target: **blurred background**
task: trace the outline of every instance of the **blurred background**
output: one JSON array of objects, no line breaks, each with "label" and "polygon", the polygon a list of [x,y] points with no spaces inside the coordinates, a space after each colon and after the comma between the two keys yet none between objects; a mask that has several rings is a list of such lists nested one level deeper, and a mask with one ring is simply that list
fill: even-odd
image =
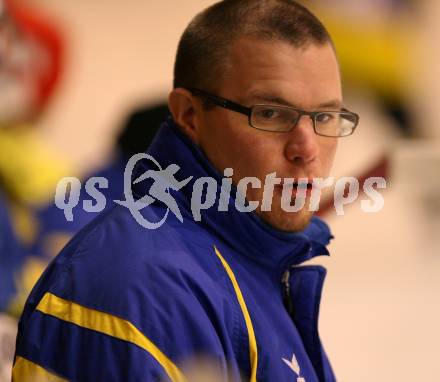
[{"label": "blurred background", "polygon": [[[439,121],[440,68],[436,57],[440,35],[440,2],[435,0],[303,1],[324,21],[334,38],[342,68],[346,106],[361,115],[361,123],[354,136],[341,141],[333,176],[353,176],[362,179],[373,175],[387,178],[387,189],[382,191],[386,205],[380,212],[367,214],[361,210],[360,201],[346,207],[344,216],[337,216],[330,197],[321,212],[336,237],[331,246],[331,259],[318,259],[328,270],[320,320],[321,336],[332,361],[338,380],[344,382],[438,380],[440,373],[440,329],[440,127]],[[167,109],[164,103],[171,87],[174,56],[181,33],[194,15],[215,1],[201,0],[135,0],[119,1],[0,0],[0,382],[9,381],[17,319],[28,292],[46,265],[74,233],[97,215],[74,209],[74,222],[67,222],[62,212],[53,205],[56,183],[63,176],[106,176],[109,180],[108,199],[116,199],[121,191],[124,163],[131,154],[145,150]]]}]

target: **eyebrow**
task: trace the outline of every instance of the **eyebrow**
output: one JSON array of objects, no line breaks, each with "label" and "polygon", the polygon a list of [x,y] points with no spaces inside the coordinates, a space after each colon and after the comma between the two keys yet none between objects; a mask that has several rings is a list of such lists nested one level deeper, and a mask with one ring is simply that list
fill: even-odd
[{"label": "eyebrow", "polygon": [[[297,108],[301,108],[296,105],[289,102],[282,98],[275,96],[263,94],[252,94],[251,98],[256,100],[260,100],[264,102],[274,103],[279,105],[292,107]],[[334,108],[340,110],[344,109],[343,102],[339,100],[335,99],[318,104],[315,108]]]}]

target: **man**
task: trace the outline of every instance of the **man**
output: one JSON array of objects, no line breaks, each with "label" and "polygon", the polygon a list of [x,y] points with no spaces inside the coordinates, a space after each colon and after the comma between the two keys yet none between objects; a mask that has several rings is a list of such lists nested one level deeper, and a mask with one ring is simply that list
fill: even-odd
[{"label": "man", "polygon": [[[138,204],[119,202],[141,212],[141,222],[157,223],[167,215],[166,222],[157,229],[146,229],[131,216],[129,209],[119,206],[102,215],[73,239],[46,271],[31,294],[20,322],[14,370],[14,381],[25,381],[29,374],[56,381],[186,381],[185,364],[208,364],[225,381],[335,381],[334,376],[318,336],[318,310],[325,270],[318,266],[298,266],[305,260],[328,253],[325,247],[332,238],[327,226],[306,209],[286,213],[285,202],[295,202],[302,192],[310,199],[309,184],[305,192],[298,187],[298,178],[306,178],[306,183],[329,174],[339,137],[352,134],[358,120],[355,114],[344,110],[338,65],[330,37],[319,21],[307,10],[291,0],[227,0],[211,6],[192,21],[182,36],[176,58],[174,88],[168,99],[172,117],[165,122],[148,152],[136,166],[132,188]],[[182,219],[171,213],[169,208],[159,201],[152,203],[148,179],[142,180],[142,174],[152,170],[165,172],[173,168],[172,176],[164,176],[162,185],[190,180],[184,187],[168,191],[178,204]],[[285,180],[284,185],[274,180],[272,188],[257,187],[275,174]],[[207,186],[208,192],[199,200],[194,196]],[[265,190],[274,191],[269,204]],[[256,212],[241,212],[252,205]],[[239,185],[248,182],[247,191]]]}]

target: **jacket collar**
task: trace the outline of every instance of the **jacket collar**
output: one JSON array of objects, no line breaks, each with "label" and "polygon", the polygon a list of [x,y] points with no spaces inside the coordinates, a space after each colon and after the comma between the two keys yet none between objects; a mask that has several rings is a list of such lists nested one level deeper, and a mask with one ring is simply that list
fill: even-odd
[{"label": "jacket collar", "polygon": [[[327,225],[317,217],[313,217],[307,228],[302,233],[288,233],[280,231],[268,225],[254,213],[246,213],[240,212],[235,208],[234,189],[229,202],[229,212],[218,212],[218,197],[212,207],[201,212],[202,219],[200,223],[203,227],[226,242],[233,249],[277,273],[282,273],[290,266],[295,265],[320,255],[329,255],[326,246],[332,237]],[[216,196],[220,195],[222,176],[212,165],[201,150],[193,143],[169,117],[161,127],[148,152],[164,168],[172,164],[177,164],[180,168],[175,177],[180,181],[192,176],[191,181],[179,191],[168,190],[176,200],[185,219],[193,219],[190,204],[194,182],[200,177],[212,177],[217,181]],[[146,170],[151,169],[157,170],[149,160],[140,160],[134,172],[134,176],[138,176]],[[149,192],[144,182],[132,185],[135,197],[141,197]]]}]

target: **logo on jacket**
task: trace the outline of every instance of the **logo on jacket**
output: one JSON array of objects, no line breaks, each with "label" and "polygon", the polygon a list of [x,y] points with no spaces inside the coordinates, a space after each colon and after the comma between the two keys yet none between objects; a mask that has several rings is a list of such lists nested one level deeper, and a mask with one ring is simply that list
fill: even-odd
[{"label": "logo on jacket", "polygon": [[306,382],[306,380],[302,377],[301,376],[301,372],[299,364],[296,358],[295,354],[293,354],[291,360],[285,359],[287,358],[282,358],[282,359],[287,366],[295,373],[297,377],[296,382]]},{"label": "logo on jacket", "polygon": [[[131,214],[140,225],[148,229],[155,229],[163,225],[167,218],[170,211],[175,215],[180,222],[183,222],[183,218],[177,203],[173,196],[170,193],[170,189],[177,191],[184,187],[192,178],[192,176],[180,182],[174,176],[180,168],[177,164],[172,164],[163,170],[161,166],[152,156],[145,153],[140,153],[131,157],[126,166],[124,174],[124,191],[125,201],[115,201],[115,202],[129,209]],[[132,173],[137,162],[143,159],[147,159],[154,163],[158,170],[149,170],[133,181],[133,185],[148,179],[154,180],[150,188],[148,194],[137,200],[134,199],[131,186]],[[167,208],[165,213],[161,220],[157,222],[149,222],[139,211],[157,201],[162,202]]]}]

